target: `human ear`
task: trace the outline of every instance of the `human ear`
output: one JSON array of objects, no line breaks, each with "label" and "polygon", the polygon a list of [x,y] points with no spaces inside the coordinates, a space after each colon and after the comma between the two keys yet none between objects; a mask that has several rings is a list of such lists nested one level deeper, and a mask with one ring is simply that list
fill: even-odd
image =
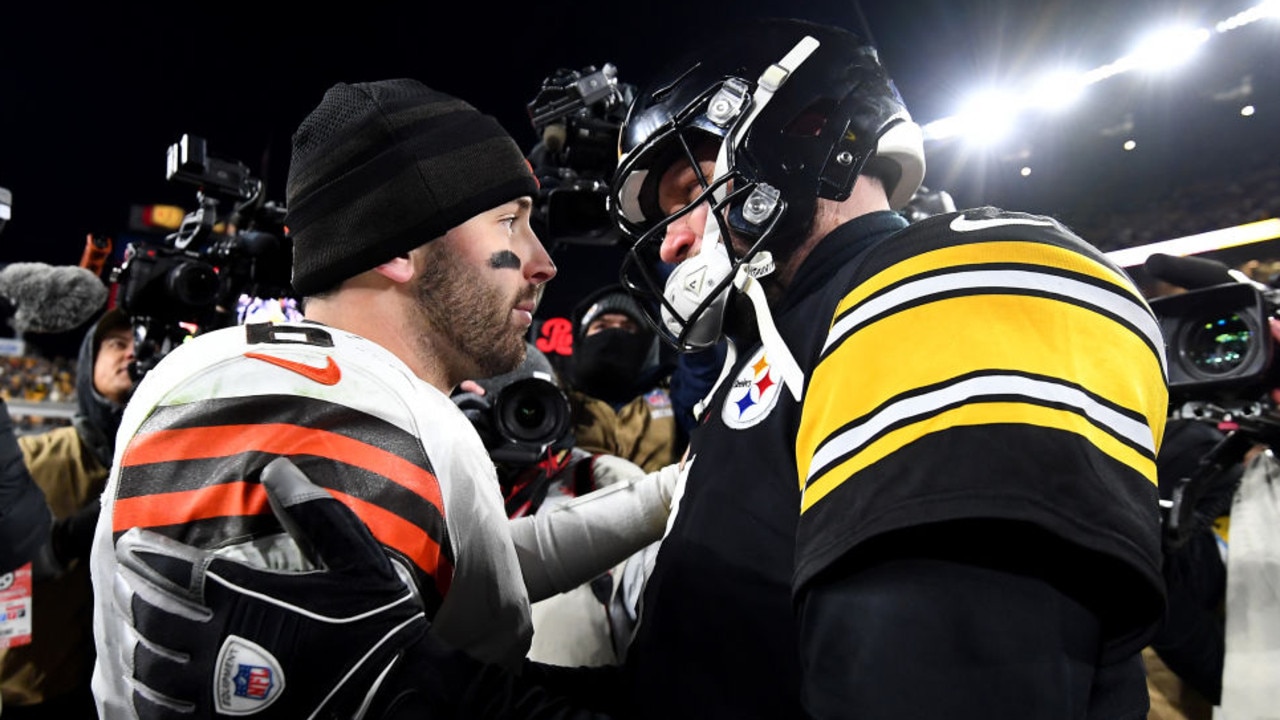
[{"label": "human ear", "polygon": [[414,265],[409,254],[407,253],[395,258],[374,268],[374,271],[397,283],[404,283],[409,281],[413,277],[414,269]]}]

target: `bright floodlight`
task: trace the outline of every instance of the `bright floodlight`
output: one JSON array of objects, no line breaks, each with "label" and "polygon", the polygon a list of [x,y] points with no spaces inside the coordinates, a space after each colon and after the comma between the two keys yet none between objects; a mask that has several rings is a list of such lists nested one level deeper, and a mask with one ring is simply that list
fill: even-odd
[{"label": "bright floodlight", "polygon": [[1006,93],[998,91],[985,91],[972,96],[964,105],[959,117],[958,133],[969,143],[981,145],[993,145],[1009,134],[1017,115],[1021,108],[1014,97]]},{"label": "bright floodlight", "polygon": [[1022,177],[1027,177],[1031,174],[1032,170],[1029,166],[1025,166],[1021,168],[1020,173]]},{"label": "bright floodlight", "polygon": [[1254,115],[1255,111],[1255,107],[1252,105],[1246,105],[1241,108],[1240,113],[1242,116],[1247,117]]},{"label": "bright floodlight", "polygon": [[1125,141],[1122,146],[1125,151],[1133,151],[1136,147],[1136,142],[1131,139]]},{"label": "bright floodlight", "polygon": [[1141,43],[1136,51],[1127,57],[1135,67],[1152,70],[1160,70],[1174,67],[1185,63],[1210,36],[1210,31],[1203,28],[1173,27],[1152,33]]},{"label": "bright floodlight", "polygon": [[1271,18],[1280,18],[1280,0],[1264,0],[1266,1],[1217,23],[1215,27],[1217,32],[1222,33],[1239,28],[1259,20]]},{"label": "bright floodlight", "polygon": [[1087,80],[1082,74],[1063,71],[1058,71],[1045,76],[1034,85],[1030,92],[1029,103],[1034,106],[1050,110],[1059,110],[1069,106],[1079,99],[1083,92]]}]

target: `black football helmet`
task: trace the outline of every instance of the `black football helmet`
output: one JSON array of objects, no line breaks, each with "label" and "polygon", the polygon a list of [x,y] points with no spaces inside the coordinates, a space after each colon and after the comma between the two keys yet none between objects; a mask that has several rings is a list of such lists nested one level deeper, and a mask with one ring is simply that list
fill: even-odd
[{"label": "black football helmet", "polygon": [[[636,241],[623,264],[622,281],[632,292],[649,300],[641,305],[662,308],[654,324],[679,351],[708,347],[720,338],[720,320],[730,284],[742,263],[768,265],[764,250],[782,258],[810,232],[817,199],[846,200],[859,173],[872,173],[883,181],[893,210],[906,206],[924,177],[923,137],[878,59],[876,51],[846,30],[797,20],[757,20],[676,62],[637,95],[620,132],[620,156],[609,203],[619,229]],[[664,171],[678,160],[698,166],[694,153],[710,139],[720,146],[714,178],[701,177],[703,193],[683,210],[668,216],[658,205],[658,183]],[[712,204],[701,252],[663,278],[656,257],[668,225],[704,201]],[[728,240],[730,230],[753,246],[744,254],[735,253]]]}]

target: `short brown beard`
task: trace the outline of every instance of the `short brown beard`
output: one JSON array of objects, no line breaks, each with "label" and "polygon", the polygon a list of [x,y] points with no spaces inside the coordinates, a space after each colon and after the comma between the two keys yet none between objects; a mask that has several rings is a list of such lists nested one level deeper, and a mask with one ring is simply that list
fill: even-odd
[{"label": "short brown beard", "polygon": [[450,365],[448,372],[462,374],[458,379],[484,379],[512,371],[523,361],[526,347],[524,337],[512,331],[508,324],[514,302],[488,283],[485,271],[468,266],[444,248],[428,244],[423,253],[423,269],[414,286],[416,303],[428,329],[417,337],[419,344],[441,343],[424,349],[428,357],[441,357]]}]

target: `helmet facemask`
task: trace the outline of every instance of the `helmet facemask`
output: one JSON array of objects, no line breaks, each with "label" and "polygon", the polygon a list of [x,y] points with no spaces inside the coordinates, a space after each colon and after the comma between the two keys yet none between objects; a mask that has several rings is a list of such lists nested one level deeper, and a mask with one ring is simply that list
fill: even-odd
[{"label": "helmet facemask", "polygon": [[[659,308],[659,319],[649,318],[661,337],[679,351],[706,349],[719,340],[730,285],[740,265],[754,256],[782,213],[781,203],[758,218],[765,221],[751,245],[743,254],[733,248],[728,217],[733,213],[743,214],[743,206],[760,205],[751,196],[759,197],[756,183],[751,183],[725,166],[726,153],[722,149],[717,152],[717,168],[712,181],[703,173],[699,151],[712,137],[700,132],[675,129],[666,141],[679,147],[676,157],[651,168],[653,196],[661,176],[678,163],[691,165],[702,189],[687,205],[654,222],[642,232],[624,259],[621,274],[622,280],[631,292],[650,298],[652,306]],[[658,272],[658,251],[669,227],[704,206],[708,207],[699,252],[681,261],[665,277]],[[656,198],[643,200],[656,206]]]},{"label": "helmet facemask", "polygon": [[[843,201],[871,158],[896,181],[886,186],[892,206],[903,195],[908,200],[924,174],[921,136],[872,50],[841,30],[784,20],[739,35],[723,48],[700,48],[688,65],[677,65],[669,80],[636,98],[620,137],[621,156],[611,198],[618,228],[636,240],[623,265],[622,283],[661,312],[650,320],[664,340],[683,351],[708,347],[718,340],[730,283],[743,284],[745,274],[758,279],[772,270],[772,258],[785,263],[810,234],[819,198]],[[669,215],[658,204],[658,184],[675,161],[699,168],[698,149],[709,138],[719,146],[711,182],[699,171],[702,190],[687,206]],[[667,276],[658,269],[657,256],[669,226],[705,203],[709,206],[699,254],[684,260]]]}]

